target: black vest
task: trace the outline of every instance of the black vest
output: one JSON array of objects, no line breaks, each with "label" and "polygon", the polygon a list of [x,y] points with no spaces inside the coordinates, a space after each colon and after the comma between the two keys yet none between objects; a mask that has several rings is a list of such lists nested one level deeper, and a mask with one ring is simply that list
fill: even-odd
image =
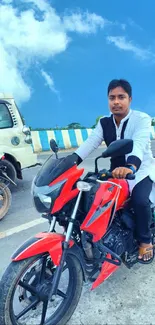
[{"label": "black vest", "polygon": [[[103,137],[107,147],[111,144],[110,143],[116,140],[116,128],[113,119],[113,115],[109,116],[111,117],[105,117],[100,119],[100,121],[103,131]],[[118,157],[112,158],[110,159],[111,163],[110,168],[111,171],[118,167],[124,167],[126,162],[125,160],[125,156],[120,156]],[[127,125],[129,119],[127,119],[124,123],[122,128],[121,135],[121,139],[124,139],[124,132]]]}]

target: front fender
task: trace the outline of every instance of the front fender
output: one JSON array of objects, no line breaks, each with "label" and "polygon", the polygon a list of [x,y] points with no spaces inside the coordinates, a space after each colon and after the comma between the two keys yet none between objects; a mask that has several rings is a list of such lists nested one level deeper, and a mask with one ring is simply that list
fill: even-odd
[{"label": "front fender", "polygon": [[[53,233],[42,232],[33,237],[29,239],[22,245],[18,248],[12,256],[12,261],[19,261],[40,254],[48,252],[49,253],[54,264],[58,266],[60,264],[60,260],[62,255],[62,243],[65,239],[65,236],[61,234]],[[74,245],[74,241],[72,239],[69,243],[69,247],[71,247]]]}]

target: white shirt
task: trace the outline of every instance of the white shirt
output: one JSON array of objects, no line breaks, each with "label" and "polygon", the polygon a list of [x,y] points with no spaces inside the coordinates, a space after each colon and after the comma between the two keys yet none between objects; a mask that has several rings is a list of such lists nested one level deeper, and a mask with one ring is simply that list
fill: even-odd
[{"label": "white shirt", "polygon": [[114,116],[113,115],[113,120],[116,130],[116,137],[117,141],[119,139],[121,139],[121,134],[124,122],[128,119],[129,119],[130,116],[132,112],[132,110],[130,110],[127,116],[123,119],[121,121],[119,126],[117,126]]},{"label": "white shirt", "polygon": [[[155,160],[153,157],[151,149],[151,142],[150,138],[151,130],[151,117],[145,113],[138,111],[130,110],[128,114],[125,118],[121,120],[119,127],[117,125],[114,118],[114,122],[116,129],[116,135],[118,140],[120,137],[123,125],[126,120],[129,119],[128,123],[124,132],[124,139],[132,139],[134,143],[132,152],[126,156],[126,161],[128,156],[132,155],[133,156],[137,156],[141,160],[141,164],[138,170],[135,175],[135,180],[129,181],[128,180],[130,191],[131,192],[135,185],[145,178],[145,177],[149,176],[153,182],[153,189],[150,196],[150,200],[155,204]],[[76,152],[83,160],[101,144],[104,140],[103,135],[103,130],[100,121],[99,121],[96,127],[88,138],[76,151]]]}]

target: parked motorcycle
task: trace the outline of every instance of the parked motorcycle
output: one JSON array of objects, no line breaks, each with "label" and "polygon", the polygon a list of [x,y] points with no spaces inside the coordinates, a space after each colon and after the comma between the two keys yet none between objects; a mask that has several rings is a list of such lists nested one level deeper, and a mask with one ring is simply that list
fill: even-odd
[{"label": "parked motorcycle", "polygon": [[[34,204],[39,213],[45,218],[49,220],[50,225],[49,232],[42,232],[27,240],[12,256],[12,261],[3,275],[0,285],[0,325],[21,325],[33,323],[40,325],[65,325],[72,315],[79,301],[84,281],[91,281],[93,290],[119,268],[123,262],[130,269],[138,260],[138,245],[135,235],[135,215],[130,203],[128,183],[125,179],[113,179],[111,173],[107,170],[98,171],[98,158],[115,157],[130,153],[133,147],[133,141],[124,139],[113,142],[100,156],[95,159],[95,172],[90,172],[81,180],[84,169],[77,168],[75,153],[65,158],[54,159],[51,155],[41,168],[33,182],[32,189]],[[155,221],[152,207],[152,220],[151,227],[153,244],[155,240]],[[51,147],[56,154],[58,150],[56,144],[52,139]],[[57,224],[64,228],[63,234],[58,232]],[[128,174],[127,179],[134,179],[134,175]]]},{"label": "parked motorcycle", "polygon": [[5,163],[3,166],[3,161],[5,161],[5,157],[1,152],[0,155],[0,162],[1,160],[0,169],[0,220],[2,220],[6,214],[7,214],[11,205],[12,195],[11,197],[11,192],[8,186],[9,186],[11,182],[12,184],[16,185],[9,177],[6,172],[6,168]]}]

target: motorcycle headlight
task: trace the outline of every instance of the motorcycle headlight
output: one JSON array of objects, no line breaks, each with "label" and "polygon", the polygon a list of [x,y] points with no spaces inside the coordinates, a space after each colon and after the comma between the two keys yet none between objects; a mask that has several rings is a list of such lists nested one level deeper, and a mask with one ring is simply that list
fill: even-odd
[{"label": "motorcycle headlight", "polygon": [[49,196],[47,196],[43,194],[39,194],[39,196],[37,196],[41,199],[40,200],[47,209],[50,209],[52,201],[52,198]]},{"label": "motorcycle headlight", "polygon": [[37,187],[35,184],[35,179],[34,179],[32,184],[32,188],[31,191],[33,196],[34,204],[38,212],[42,213],[45,212],[50,212],[53,206],[55,201],[59,194],[63,186],[66,181],[66,179],[62,181],[61,181],[56,184],[52,186],[47,186]]}]

